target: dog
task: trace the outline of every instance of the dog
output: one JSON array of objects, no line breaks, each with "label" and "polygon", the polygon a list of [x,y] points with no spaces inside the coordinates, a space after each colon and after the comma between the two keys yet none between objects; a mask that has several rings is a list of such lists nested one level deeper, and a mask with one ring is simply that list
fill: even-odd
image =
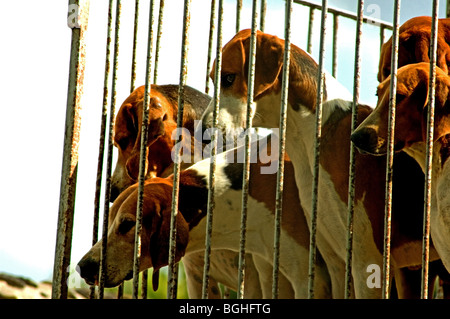
[{"label": "dog", "polygon": [[[398,62],[398,67],[419,62],[430,62],[429,54],[431,34],[432,18],[428,16],[413,17],[400,26],[399,33]],[[436,63],[444,72],[448,74],[448,68],[450,61],[450,19],[438,19],[437,46],[437,58]],[[387,42],[383,44],[380,55],[379,68],[377,77],[380,83],[390,76],[391,68],[392,36]],[[447,278],[450,276],[443,266],[441,261],[435,261],[430,269],[430,277],[435,277],[437,272],[441,278]],[[406,275],[412,278],[414,271],[421,282],[421,269],[417,270],[405,270]],[[415,290],[419,293],[414,297],[420,297],[420,288]],[[450,298],[450,291],[447,297]],[[449,281],[444,279],[444,282]]]},{"label": "dog", "polygon": [[[171,175],[173,168],[173,163],[171,155],[175,142],[172,138],[172,134],[177,125],[179,85],[152,85],[149,106],[148,133],[147,150],[148,149],[146,178]],[[139,173],[139,164],[142,114],[145,90],[145,86],[140,86],[131,93],[121,106],[116,116],[114,127],[114,144],[118,150],[118,157],[111,180],[111,203],[115,200],[120,193],[128,187],[137,182]],[[199,120],[205,109],[211,101],[211,97],[189,86],[184,87],[184,107],[182,127],[191,132],[192,137],[187,143],[194,142],[194,121]],[[189,166],[193,163],[182,163]]]},{"label": "dog", "polygon": [[[171,156],[171,152],[174,146],[172,135],[177,125],[178,99],[179,89],[178,85],[152,85],[149,107],[148,136],[147,148],[148,153],[146,178],[169,176],[173,170],[173,164]],[[145,86],[140,86],[131,93],[121,106],[116,116],[114,128],[114,144],[118,150],[118,157],[111,180],[111,203],[115,200],[121,192],[138,180],[142,114],[145,90]],[[211,100],[210,96],[202,93],[186,85],[183,118],[183,127],[189,131],[193,137],[194,120],[199,120],[204,110]],[[188,293],[193,298],[201,298],[202,288],[201,282],[203,266],[199,266],[198,261],[203,259],[203,253],[193,254],[183,260],[187,276]],[[210,298],[221,298],[219,283],[229,283],[237,272],[237,267],[228,266],[214,268],[210,275],[209,294]],[[256,269],[253,267],[252,256],[247,256],[249,275],[256,278],[249,278],[248,281],[255,284],[248,284],[249,290],[246,295],[252,298],[260,298],[262,294]],[[218,264],[221,259],[234,259],[237,255],[234,251],[215,251],[211,258],[212,262]],[[188,138],[189,147],[196,147],[194,138]],[[182,167],[190,166],[192,163],[182,163]]]},{"label": "dog", "polygon": [[[430,62],[429,53],[431,33],[432,18],[428,16],[418,16],[410,19],[400,26],[399,30],[398,67],[419,62]],[[437,58],[436,63],[447,75],[450,63],[450,18],[438,19],[437,50]],[[380,56],[378,73],[377,77],[379,82],[381,82],[391,75],[391,68],[392,36],[387,42],[382,45]]]},{"label": "dog", "polygon": [[[436,66],[435,105],[435,120],[433,142],[433,157],[432,196],[430,220],[432,241],[438,252],[446,269],[450,272],[450,196],[448,196],[448,189],[450,181],[450,161],[447,160],[450,153],[450,105],[448,99],[450,84],[450,79],[446,72]],[[406,152],[417,161],[425,172],[426,166],[426,145],[427,127],[428,95],[430,76],[429,72],[430,64],[425,62],[414,64],[409,64],[398,69],[397,77],[396,110],[396,122],[394,136],[394,150]],[[352,141],[361,151],[376,155],[381,155],[387,153],[387,122],[389,105],[390,83],[389,77],[377,87],[378,102],[374,112],[362,122],[352,135]]]},{"label": "dog", "polygon": [[[308,289],[309,233],[305,218],[300,205],[292,165],[286,160],[281,230],[280,275],[280,297],[306,298]],[[259,160],[251,163],[248,209],[246,252],[257,257],[252,259],[258,272],[260,281],[264,283],[263,298],[270,298],[272,267],[276,174],[262,174],[263,161]],[[210,159],[206,159],[197,163],[180,173],[179,196],[179,211],[176,217],[177,235],[175,261],[183,260],[191,254],[205,251],[206,214],[207,210]],[[212,235],[212,251],[228,250],[239,252],[243,164],[232,160],[244,147],[217,154],[215,182],[215,205]],[[154,178],[146,181],[144,193],[143,224],[141,239],[141,271],[151,267],[156,271],[168,263],[169,228],[170,224],[173,175],[166,178]],[[116,286],[132,276],[135,216],[137,199],[137,188],[133,185],[119,196],[111,209],[107,248],[106,287]],[[78,262],[81,276],[89,283],[95,283],[98,279],[98,267],[100,259],[101,240]],[[326,267],[318,254],[316,289],[318,296],[324,298],[330,296],[330,283]],[[235,260],[230,261],[226,259],[220,262],[219,267],[223,267],[231,262],[235,266]],[[266,143],[259,141],[259,150],[268,146],[269,137]],[[252,159],[259,153],[252,147]]]},{"label": "dog", "polygon": [[[344,87],[326,72],[324,82],[323,126],[320,150],[320,163],[317,230],[317,246],[325,261],[331,277],[333,298],[344,298],[344,286],[347,234],[349,155],[350,151],[351,115],[352,97]],[[385,172],[385,158],[356,154],[355,202],[352,271],[354,298],[382,298],[381,289],[367,287],[368,274],[367,270],[370,265],[382,266],[384,242]],[[286,150],[292,160],[300,199],[309,224],[311,217],[316,105],[318,66],[312,57],[295,45],[291,45],[291,60],[289,72],[289,88],[287,118]],[[394,211],[392,219],[391,268],[393,273],[400,268],[420,264],[422,247],[422,215],[423,173],[415,161],[403,152],[395,156],[394,184]],[[258,31],[257,36],[254,93],[254,102],[251,106],[253,126],[273,128],[279,127],[284,41],[275,36]],[[251,31],[247,29],[236,34],[222,49],[221,94],[219,116],[219,126],[223,131],[242,126],[246,119],[248,78],[249,48]],[[212,105],[210,104],[203,116],[200,130],[210,127],[212,122]],[[360,122],[371,113],[371,107],[360,105],[358,109],[358,121]],[[438,258],[433,248],[431,258]],[[210,75],[214,80],[214,68]],[[400,279],[395,285],[401,285]]]}]

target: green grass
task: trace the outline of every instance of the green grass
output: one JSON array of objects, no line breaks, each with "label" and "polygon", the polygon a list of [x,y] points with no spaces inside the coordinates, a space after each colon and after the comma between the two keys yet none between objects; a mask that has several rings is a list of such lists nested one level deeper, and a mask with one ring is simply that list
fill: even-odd
[{"label": "green grass", "polygon": [[[165,267],[160,270],[159,279],[159,285],[158,289],[154,292],[152,285],[152,281],[153,269],[148,269],[147,288],[147,299],[167,299],[167,267]],[[187,293],[186,278],[183,265],[179,262],[179,269],[177,295],[177,299],[185,299],[189,298]],[[124,283],[124,298],[132,298],[133,292],[133,280],[129,280]],[[142,297],[142,271],[139,275],[139,285],[138,294],[140,300]],[[105,293],[106,292],[117,295],[118,288],[109,288],[105,289]]]}]

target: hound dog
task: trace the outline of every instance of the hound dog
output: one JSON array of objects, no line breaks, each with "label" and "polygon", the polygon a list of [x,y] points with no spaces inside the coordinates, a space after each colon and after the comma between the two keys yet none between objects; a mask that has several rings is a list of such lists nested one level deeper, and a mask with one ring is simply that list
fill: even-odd
[{"label": "hound dog", "polygon": [[[437,67],[436,71],[435,100],[435,120],[433,141],[434,145],[433,152],[432,197],[430,219],[432,241],[447,270],[450,271],[450,198],[448,190],[450,185],[450,161],[447,160],[450,153],[450,106],[448,100],[450,84],[450,79],[446,72]],[[426,166],[426,143],[427,129],[428,95],[430,77],[429,72],[430,64],[424,62],[404,66],[398,69],[397,78],[396,107],[396,122],[394,136],[394,149],[398,151],[403,150],[414,158],[425,172]],[[359,149],[370,154],[379,155],[387,153],[387,122],[389,106],[390,84],[390,77],[379,85],[377,90],[378,98],[377,106],[373,113],[362,122],[352,135],[352,140]]]},{"label": "hound dog", "polygon": [[[280,275],[280,297],[290,297],[303,298],[307,297],[309,245],[309,231],[300,205],[295,181],[293,177],[293,168],[287,160],[285,168],[284,190],[281,230]],[[247,224],[246,252],[256,256],[253,260],[263,287],[263,298],[270,297],[271,279],[272,274],[274,217],[276,174],[265,174],[260,170],[264,165],[262,160],[251,163]],[[206,159],[181,172],[179,190],[179,212],[176,216],[177,229],[176,262],[205,249],[206,216],[208,196],[210,159]],[[243,164],[233,160],[243,147],[217,154],[215,182],[215,205],[211,243],[212,249],[239,251]],[[155,178],[146,181],[144,193],[143,224],[141,239],[141,270],[152,267],[154,271],[167,265],[173,177]],[[106,282],[107,287],[114,286],[131,277],[132,273],[135,218],[137,195],[136,185],[120,195],[113,205],[110,216],[110,227],[108,231]],[[89,283],[97,282],[101,242],[97,242],[78,264],[81,276]],[[328,272],[323,262],[318,262],[316,288],[318,297],[328,297],[330,292]],[[251,158],[256,158],[258,153],[253,146]],[[225,260],[219,264],[221,268],[227,264],[234,261]],[[268,145],[260,142],[258,148],[263,149]]]},{"label": "hound dog", "polygon": [[[428,16],[421,16],[408,19],[399,29],[398,67],[419,62],[430,62],[429,54],[431,34],[432,18]],[[448,66],[450,63],[450,19],[438,19],[437,42],[437,57],[436,64],[446,73],[448,73]],[[381,82],[390,76],[391,68],[392,36],[387,42],[383,44],[380,55],[378,75],[378,81]],[[442,280],[443,277],[446,282],[450,276],[443,266],[441,261],[434,261],[430,267],[430,277],[435,277],[438,273]],[[411,278],[415,274],[418,278],[419,283],[416,296],[414,297],[420,297],[421,269],[416,270],[408,269],[404,269],[405,275]],[[450,299],[450,291],[448,297]]]},{"label": "hound dog", "polygon": [[[166,176],[172,174],[173,166],[171,154],[174,144],[172,134],[177,125],[178,101],[178,95],[179,89],[178,85],[152,85],[149,109],[146,178]],[[114,144],[118,150],[118,157],[111,180],[111,202],[115,200],[120,193],[137,181],[139,172],[139,161],[143,102],[145,91],[145,86],[140,86],[131,93],[121,106],[116,116],[114,128]],[[192,133],[191,139],[187,139],[190,148],[195,146],[193,130],[195,120],[199,120],[211,98],[193,88],[186,86],[184,90],[184,100],[183,127]],[[199,263],[203,260],[203,254],[192,254],[184,260],[185,269],[188,274],[188,287],[189,295],[193,298],[201,298],[202,285],[197,281],[202,278],[202,267]],[[238,268],[227,262],[226,266],[214,268],[211,272],[210,277],[209,294],[210,298],[221,298],[219,283],[229,284],[234,278]],[[257,272],[253,265],[252,255],[246,256],[249,272],[248,285],[249,291],[246,295],[252,298],[258,298],[262,295]],[[215,251],[211,258],[213,263],[218,264],[222,259],[233,260],[238,256],[234,251]],[[190,163],[182,163],[183,168],[192,164]],[[194,160],[193,155],[190,160]]]},{"label": "hound dog", "polygon": [[[428,16],[421,16],[408,19],[399,29],[398,67],[419,62],[430,62],[429,55],[431,32],[432,18]],[[438,19],[437,44],[437,64],[444,72],[448,74],[448,67],[450,64],[450,19]],[[391,72],[392,36],[387,42],[383,44],[380,55],[378,77],[378,81],[381,82],[387,78]]]},{"label": "hound dog", "polygon": [[[171,175],[173,167],[171,152],[175,143],[171,134],[177,125],[179,85],[152,85],[149,107],[148,132],[147,148],[148,152],[146,170],[146,178]],[[111,178],[111,201],[115,200],[120,193],[128,187],[137,182],[139,171],[139,163],[141,132],[142,114],[145,90],[145,86],[141,86],[132,92],[128,98],[122,104],[116,116],[114,127],[114,144],[118,150],[118,159],[116,163],[114,172]],[[211,97],[187,85],[184,89],[184,108],[182,126],[191,132],[193,143],[194,121],[199,119],[210,101]]]},{"label": "hound dog", "polygon": [[[327,265],[331,277],[333,298],[344,298],[344,288],[347,230],[349,165],[352,97],[345,88],[329,74],[325,74],[324,85],[323,122],[320,152],[317,234],[317,245]],[[367,287],[368,266],[378,265],[381,269],[384,232],[385,158],[356,154],[355,204],[352,270],[355,298],[381,298],[381,289]],[[315,128],[318,66],[312,57],[295,45],[291,45],[291,60],[289,72],[289,87],[287,119],[286,150],[292,160],[300,199],[309,224],[311,218]],[[395,156],[394,185],[394,209],[392,224],[392,270],[421,263],[422,213],[423,174],[416,162],[403,152]],[[284,40],[258,31],[257,35],[254,98],[251,111],[253,125],[271,128],[279,127]],[[244,125],[246,119],[250,30],[242,30],[223,47],[219,119],[219,126],[224,130]],[[211,103],[202,117],[202,129],[210,127],[212,118]],[[371,113],[371,107],[360,105],[358,109],[358,120],[361,121]],[[210,78],[214,78],[213,70]]]}]

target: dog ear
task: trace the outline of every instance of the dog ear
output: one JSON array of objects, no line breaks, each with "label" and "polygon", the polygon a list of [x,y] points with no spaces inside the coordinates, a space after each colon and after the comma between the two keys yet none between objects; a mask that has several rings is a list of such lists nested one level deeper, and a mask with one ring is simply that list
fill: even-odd
[{"label": "dog ear", "polygon": [[399,66],[415,63],[422,62],[429,62],[429,51],[430,43],[429,34],[426,32],[417,32],[413,33],[407,32],[400,35],[399,38]]},{"label": "dog ear", "polygon": [[[169,252],[170,233],[171,207],[162,209],[158,214],[155,214],[155,218],[159,220],[153,220],[153,225],[157,225],[150,239],[150,255],[154,271],[155,272],[168,264]],[[176,216],[176,243],[175,262],[178,262],[184,256],[189,237],[189,227],[187,223],[180,212]]]},{"label": "dog ear", "polygon": [[[257,41],[255,68],[254,99],[256,100],[265,94],[269,93],[271,88],[276,87],[277,81],[281,81],[280,76],[283,63],[284,42],[277,37],[264,34],[263,35],[258,32]],[[244,71],[244,73],[248,79],[248,68],[249,58]],[[248,43],[250,47],[250,37]]]},{"label": "dog ear", "polygon": [[131,145],[131,146],[135,144],[135,141],[139,132],[138,116],[136,113],[136,108],[132,104],[128,103],[122,105],[118,113],[114,126],[114,139],[116,143],[121,149],[125,149]]}]

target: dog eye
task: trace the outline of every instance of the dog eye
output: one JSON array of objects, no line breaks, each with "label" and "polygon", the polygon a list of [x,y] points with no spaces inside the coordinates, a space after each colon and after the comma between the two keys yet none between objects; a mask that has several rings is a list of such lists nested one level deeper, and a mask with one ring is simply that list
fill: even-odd
[{"label": "dog eye", "polygon": [[227,88],[231,86],[234,82],[235,78],[235,74],[225,74],[227,75],[222,75],[221,82],[223,87]]},{"label": "dog eye", "polygon": [[118,230],[120,234],[125,234],[129,232],[135,225],[135,221],[130,219],[124,219],[119,226]]}]

